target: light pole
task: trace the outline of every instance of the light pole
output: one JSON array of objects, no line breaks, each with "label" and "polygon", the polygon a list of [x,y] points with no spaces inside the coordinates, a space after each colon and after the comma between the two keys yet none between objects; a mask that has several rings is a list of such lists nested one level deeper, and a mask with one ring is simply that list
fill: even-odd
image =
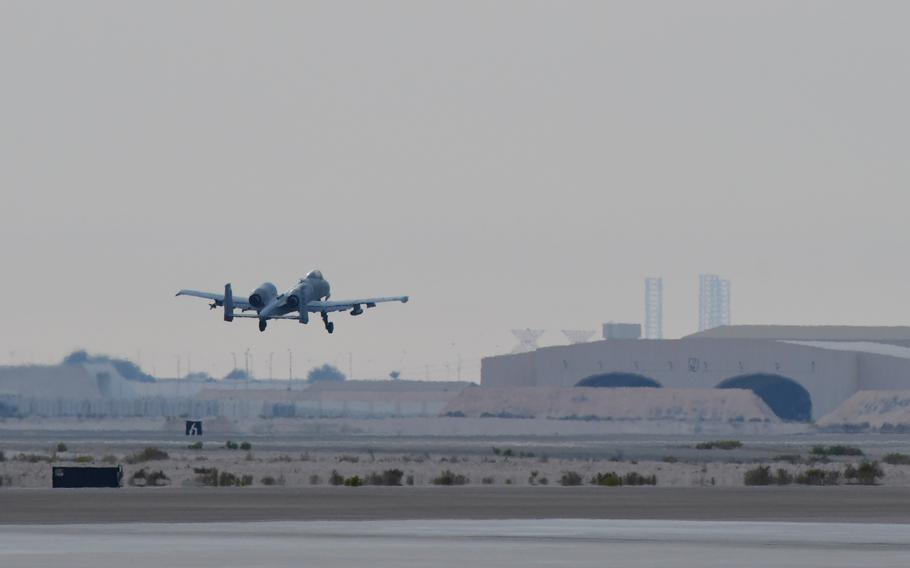
[{"label": "light pole", "polygon": [[291,387],[293,376],[293,352],[289,347],[287,350],[289,358],[289,390]]}]

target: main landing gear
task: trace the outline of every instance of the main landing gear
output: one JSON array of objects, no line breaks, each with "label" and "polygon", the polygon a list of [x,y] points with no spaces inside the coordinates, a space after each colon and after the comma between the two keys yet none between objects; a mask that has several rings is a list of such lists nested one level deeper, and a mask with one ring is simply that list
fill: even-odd
[{"label": "main landing gear", "polygon": [[332,334],[334,330],[334,323],[329,321],[327,312],[321,312],[321,317],[323,322],[325,326],[326,331],[330,334]]},{"label": "main landing gear", "polygon": [[266,329],[267,325],[267,320],[265,319],[260,319],[259,322],[259,331],[263,333]]}]

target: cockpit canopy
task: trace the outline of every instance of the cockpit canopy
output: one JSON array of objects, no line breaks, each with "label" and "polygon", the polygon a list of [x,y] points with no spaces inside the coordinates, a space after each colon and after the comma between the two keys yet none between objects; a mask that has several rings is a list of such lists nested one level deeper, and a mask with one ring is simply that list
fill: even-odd
[{"label": "cockpit canopy", "polygon": [[323,280],[324,278],[320,270],[312,270],[306,274],[305,279],[314,279]]}]

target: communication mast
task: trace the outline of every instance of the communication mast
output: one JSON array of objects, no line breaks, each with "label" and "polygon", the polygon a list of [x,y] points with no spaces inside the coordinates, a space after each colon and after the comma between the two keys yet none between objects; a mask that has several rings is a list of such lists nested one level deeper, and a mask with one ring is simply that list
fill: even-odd
[{"label": "communication mast", "polygon": [[663,339],[662,328],[662,278],[658,277],[647,277],[645,280],[645,339]]},{"label": "communication mast", "polygon": [[723,325],[729,325],[731,321],[730,314],[731,289],[730,281],[713,274],[702,274],[699,278],[699,332]]},{"label": "communication mast", "polygon": [[572,345],[584,343],[588,342],[596,332],[588,330],[562,330],[562,332]]},{"label": "communication mast", "polygon": [[542,335],[545,333],[545,330],[532,329],[516,330],[510,330],[514,336],[518,339],[519,343],[512,351],[512,353],[522,353],[534,351],[538,348],[537,343]]}]

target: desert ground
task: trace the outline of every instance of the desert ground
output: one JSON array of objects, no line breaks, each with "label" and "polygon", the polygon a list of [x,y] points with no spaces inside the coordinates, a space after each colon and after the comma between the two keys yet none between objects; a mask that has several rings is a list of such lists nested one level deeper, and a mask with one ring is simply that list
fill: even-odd
[{"label": "desert ground", "polygon": [[[228,483],[245,486],[308,487],[337,484],[355,477],[365,484],[388,483],[417,486],[448,485],[535,487],[562,485],[567,473],[576,473],[585,486],[598,474],[614,473],[621,477],[634,473],[651,478],[658,487],[742,487],[746,471],[762,465],[795,477],[811,469],[843,473],[847,466],[876,460],[884,475],[875,484],[890,487],[910,487],[910,465],[883,463],[887,454],[910,454],[910,437],[900,434],[835,434],[811,433],[726,436],[703,434],[497,435],[380,435],[353,431],[330,424],[311,424],[298,434],[217,433],[192,439],[173,429],[136,431],[108,429],[0,429],[0,478],[3,488],[49,488],[52,465],[123,465],[125,489],[147,485],[147,475],[156,473],[154,485],[183,488],[211,485],[212,470],[228,475]],[[815,446],[843,446],[858,449],[863,455],[819,455],[812,452]],[[731,439],[738,443],[727,449],[698,447],[707,442]],[[521,420],[503,420],[512,426]],[[390,481],[386,472],[397,472]],[[840,484],[848,482],[841,474]]]},{"label": "desert ground", "polygon": [[[833,434],[803,429],[792,432],[706,432],[620,433],[607,431],[537,435],[529,421],[505,420],[498,436],[489,434],[490,423],[465,422],[458,434],[431,429],[416,436],[418,421],[315,421],[276,428],[234,428],[190,439],[172,425],[129,430],[127,423],[70,423],[67,428],[0,428],[0,564],[26,568],[58,564],[62,556],[73,567],[149,566],[299,566],[302,559],[321,566],[400,566],[403,562],[454,567],[467,565],[534,566],[620,566],[733,565],[747,567],[792,564],[832,567],[905,565],[910,521],[910,466],[884,463],[885,455],[910,454],[910,437],[897,434]],[[865,460],[878,461],[884,475],[873,486],[850,483],[841,475],[834,486],[787,485],[745,486],[744,473],[760,466],[795,477],[810,470],[841,473]],[[121,489],[51,489],[51,468],[56,465],[109,465],[122,465],[125,483]],[[590,482],[599,475],[625,480],[634,472],[636,479],[653,479],[655,486],[607,486]],[[816,448],[848,448],[863,455],[817,455]],[[574,473],[576,485],[564,485],[567,474]],[[523,421],[532,433],[519,431]]]}]

